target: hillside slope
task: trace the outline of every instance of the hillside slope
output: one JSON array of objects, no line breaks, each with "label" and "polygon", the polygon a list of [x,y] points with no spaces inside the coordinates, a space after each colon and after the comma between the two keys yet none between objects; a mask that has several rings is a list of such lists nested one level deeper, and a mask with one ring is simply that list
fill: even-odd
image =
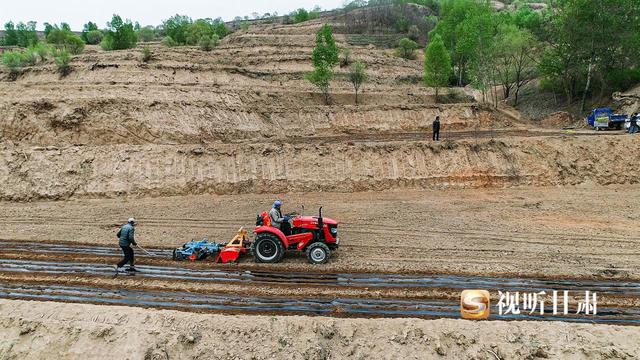
[{"label": "hillside slope", "polygon": [[[637,149],[638,144],[623,138],[560,138],[560,133],[527,131],[526,124],[474,102],[435,104],[432,90],[421,86],[422,60],[408,61],[393,56],[390,50],[346,45],[344,35],[336,35],[340,46],[353,49],[353,57],[365,61],[372,79],[365,87],[361,106],[355,106],[352,90],[344,75],[347,69],[341,69],[332,89],[334,102],[330,107],[323,104],[322,97],[303,77],[311,69],[310,58],[320,20],[295,25],[261,24],[228,36],[218,48],[208,53],[192,47],[167,48],[153,44],[154,58],[148,65],[140,62],[140,49],[105,52],[93,46],[73,61],[73,73],[60,79],[51,63],[28,68],[15,82],[4,81],[0,90],[0,133],[4,155],[0,161],[1,199],[19,200],[132,195],[155,196],[200,193],[239,193],[305,191],[354,191],[405,187],[430,188],[445,186],[566,185],[589,180],[601,183],[636,182],[637,174],[630,171],[631,157],[595,157],[587,150],[595,144]],[[432,120],[437,115],[441,115],[446,139],[461,139],[440,145],[427,144]]]}]

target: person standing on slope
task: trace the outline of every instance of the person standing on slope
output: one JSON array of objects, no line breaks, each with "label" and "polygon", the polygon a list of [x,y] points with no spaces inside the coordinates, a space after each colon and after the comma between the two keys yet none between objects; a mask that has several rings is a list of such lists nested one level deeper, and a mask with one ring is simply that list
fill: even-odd
[{"label": "person standing on slope", "polygon": [[436,116],[436,118],[433,123],[433,141],[439,141],[440,139],[440,128],[441,126],[440,121],[440,117],[438,116]]},{"label": "person standing on slope", "polygon": [[123,225],[117,234],[119,241],[119,245],[123,251],[124,257],[116,266],[116,271],[119,271],[127,262],[130,266],[125,270],[132,273],[137,271],[134,266],[134,252],[131,245],[135,246],[138,244],[135,242],[134,231],[135,233],[136,220],[133,218],[129,218],[127,224]]},{"label": "person standing on slope", "polygon": [[638,123],[637,123],[639,115],[638,113],[634,113],[630,118],[630,126],[628,132],[630,134],[634,134],[638,132]]}]

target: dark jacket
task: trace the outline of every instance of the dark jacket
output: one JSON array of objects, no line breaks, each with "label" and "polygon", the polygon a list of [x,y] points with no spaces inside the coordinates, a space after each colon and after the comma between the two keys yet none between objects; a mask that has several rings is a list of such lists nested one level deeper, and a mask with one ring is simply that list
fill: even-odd
[{"label": "dark jacket", "polygon": [[135,228],[131,224],[127,223],[119,230],[117,235],[119,239],[119,246],[124,247],[133,245],[137,245],[136,244],[134,236]]},{"label": "dark jacket", "polygon": [[435,120],[433,123],[433,131],[435,132],[439,132],[440,130],[440,122],[439,120]]}]

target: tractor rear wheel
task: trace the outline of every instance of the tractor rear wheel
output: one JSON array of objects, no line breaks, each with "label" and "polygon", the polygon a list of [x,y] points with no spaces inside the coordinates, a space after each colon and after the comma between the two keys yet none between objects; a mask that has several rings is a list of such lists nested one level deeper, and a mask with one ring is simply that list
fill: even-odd
[{"label": "tractor rear wheel", "polygon": [[252,245],[252,251],[254,255],[255,262],[262,263],[274,263],[278,262],[283,258],[285,251],[283,243],[274,235],[266,233],[260,233],[256,238]]},{"label": "tractor rear wheel", "polygon": [[306,254],[308,259],[311,264],[323,264],[327,263],[331,255],[331,252],[329,248],[325,243],[317,242],[310,245],[306,250]]}]

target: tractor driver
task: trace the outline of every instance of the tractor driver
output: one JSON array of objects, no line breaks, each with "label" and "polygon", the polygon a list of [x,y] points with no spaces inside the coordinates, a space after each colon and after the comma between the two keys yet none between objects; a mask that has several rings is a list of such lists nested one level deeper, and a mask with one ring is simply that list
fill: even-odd
[{"label": "tractor driver", "polygon": [[272,209],[269,212],[269,216],[271,221],[271,225],[276,228],[282,231],[286,237],[288,235],[291,233],[291,226],[289,222],[289,216],[283,216],[281,211],[282,201],[278,200],[274,202]]}]

